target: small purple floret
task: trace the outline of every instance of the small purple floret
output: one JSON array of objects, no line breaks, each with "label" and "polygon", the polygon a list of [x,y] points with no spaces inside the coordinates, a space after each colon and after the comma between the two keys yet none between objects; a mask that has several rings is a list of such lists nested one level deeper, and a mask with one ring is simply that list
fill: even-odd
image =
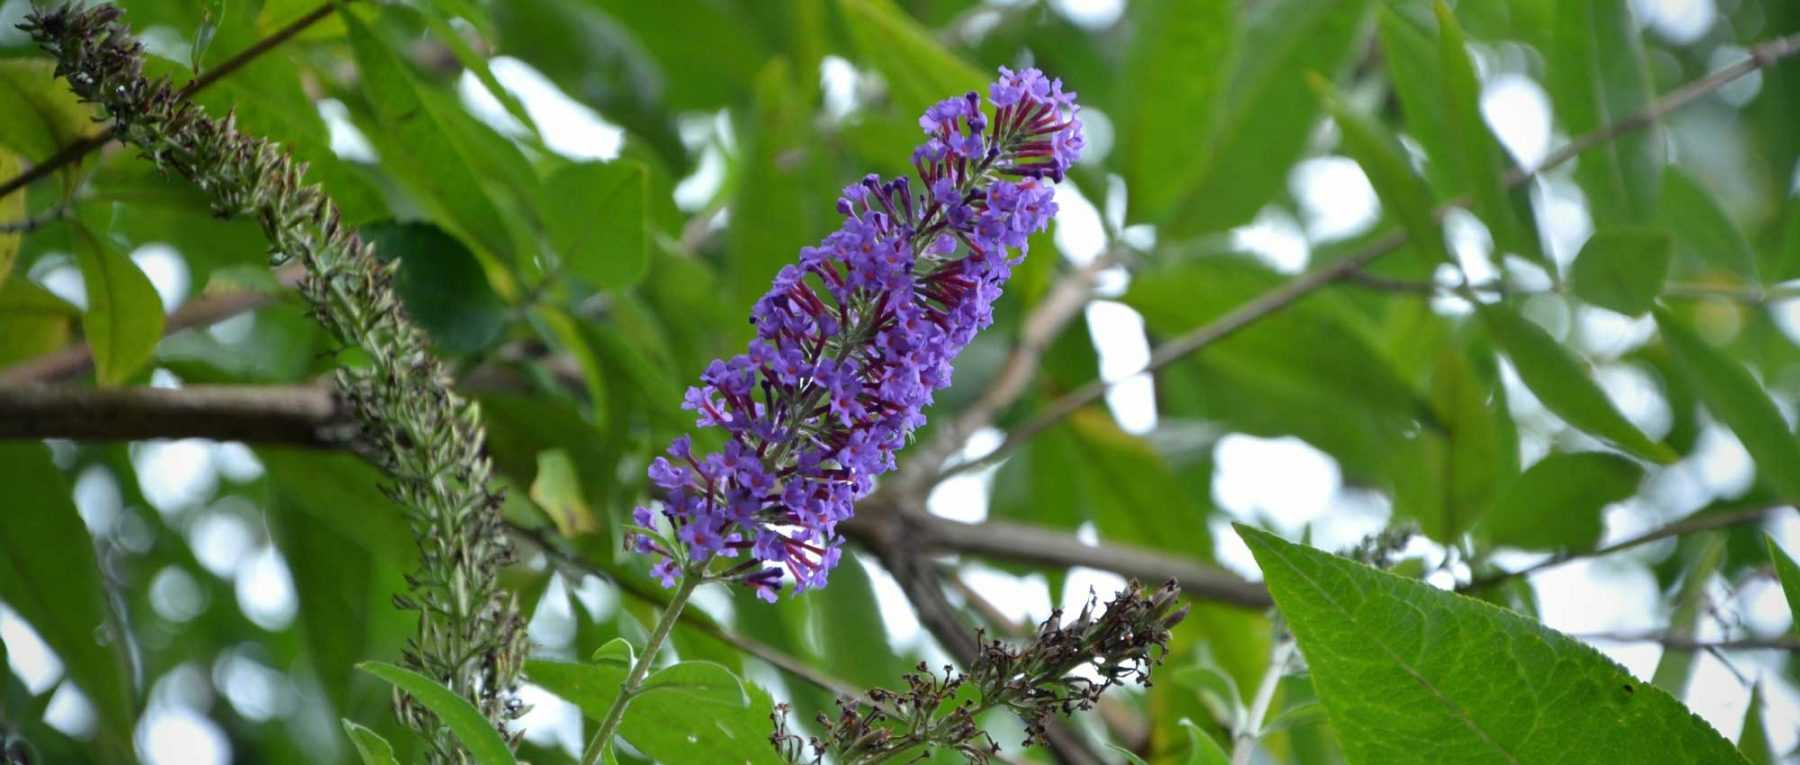
[{"label": "small purple floret", "polygon": [[[951,380],[953,358],[993,320],[992,307],[1033,232],[1042,231],[1057,210],[1051,184],[1062,179],[1085,145],[1073,94],[1035,69],[1002,69],[988,91],[994,114],[983,114],[976,92],[948,99],[931,106],[918,121],[928,138],[912,155],[920,193],[904,178],[885,183],[874,174],[846,187],[836,207],[846,220],[818,246],[802,248],[798,265],[785,267],[750,313],[758,336],[741,355],[712,362],[682,401],[701,427],[721,427],[730,438],[723,452],[696,456],[684,435],[650,465],[649,476],[661,500],[632,514],[637,525],[651,527],[657,510],[690,562],[745,555],[757,563],[736,567],[738,581],[773,603],[783,578],[792,577],[796,593],[823,586],[842,555],[836,525],[852,516],[855,502],[874,490],[874,477],[895,468],[895,453],[924,421],[922,410]],[[668,551],[637,536],[632,549],[661,557],[651,574],[672,588],[682,573]]]}]

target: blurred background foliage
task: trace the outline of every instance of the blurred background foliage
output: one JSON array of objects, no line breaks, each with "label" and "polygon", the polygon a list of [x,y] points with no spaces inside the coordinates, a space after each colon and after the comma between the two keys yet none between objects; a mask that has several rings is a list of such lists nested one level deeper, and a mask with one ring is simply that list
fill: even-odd
[{"label": "blurred background foliage", "polygon": [[[1093,276],[1092,300],[1049,343],[1023,394],[970,440],[976,454],[1093,379],[1112,391],[1010,449],[1004,463],[943,481],[926,506],[956,520],[1018,523],[1258,576],[1232,519],[1338,551],[1395,523],[1421,534],[1391,551],[1395,570],[1446,588],[1564,556],[1576,562],[1477,591],[1495,604],[1580,634],[1689,705],[1763,762],[1800,744],[1800,668],[1784,649],[1698,652],[1668,641],[1776,640],[1790,629],[1770,554],[1800,549],[1800,525],[1785,506],[1800,497],[1800,451],[1791,428],[1800,389],[1799,62],[1764,67],[1520,185],[1508,176],[1799,29],[1800,6],[1786,0],[1461,0],[1441,14],[1423,0],[681,0],[426,0],[347,4],[199,94],[197,101],[288,148],[399,270],[405,303],[480,403],[516,529],[530,540],[509,578],[544,658],[584,658],[613,637],[642,638],[656,592],[618,542],[649,457],[692,424],[678,406],[685,383],[751,335],[744,316],[776,270],[833,227],[836,189],[869,172],[904,173],[925,104],[981,86],[997,65],[1039,66],[1081,93],[1090,149],[1058,201],[1063,206],[931,414],[939,427],[983,395],[1058,282]],[[355,754],[335,722],[347,716],[412,749],[389,714],[389,688],[353,665],[396,656],[412,624],[389,604],[415,554],[406,524],[355,458],[314,449],[190,440],[1,447],[0,627],[10,668],[0,685],[0,724],[51,762],[350,762]],[[9,383],[49,381],[29,365],[85,338],[94,368],[50,375],[69,385],[312,384],[356,352],[331,345],[273,271],[254,223],[214,218],[201,195],[115,144],[0,201],[0,371]],[[1120,695],[1075,727],[1155,762],[1208,762],[1192,734],[1229,740],[1268,667],[1273,622],[1259,610],[1200,602],[1153,689]],[[946,660],[882,565],[861,553],[824,590],[766,607],[735,592],[698,601],[717,623],[856,686],[892,685],[911,664]],[[315,9],[312,0],[126,0],[127,20],[154,53],[154,73],[182,80],[215,67]],[[14,24],[31,3],[7,0],[0,16],[0,176],[10,177],[96,128]],[[960,617],[995,634],[1120,583],[1115,575],[1002,553],[941,558]],[[1265,761],[1327,764],[1344,757],[1304,672],[1281,680]],[[1202,349],[1135,377],[1154,349],[1314,270],[1336,268],[1330,285]],[[681,628],[677,653],[721,662],[812,717],[831,695],[696,629]],[[533,687],[522,760],[566,763],[582,739],[576,710]],[[1738,521],[1592,560],[1587,555],[1660,526],[1727,514]],[[248,296],[256,310],[195,323],[182,311]],[[992,717],[996,737],[1016,743],[1017,724]],[[1470,209],[1433,218],[1434,206],[1461,198]]]}]

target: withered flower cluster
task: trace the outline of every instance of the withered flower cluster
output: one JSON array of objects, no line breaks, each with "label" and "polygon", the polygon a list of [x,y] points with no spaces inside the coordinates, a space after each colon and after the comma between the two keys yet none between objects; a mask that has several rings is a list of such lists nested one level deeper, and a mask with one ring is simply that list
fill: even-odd
[{"label": "withered flower cluster", "polygon": [[[272,142],[236,131],[233,118],[212,119],[165,80],[150,81],[143,75],[144,49],[119,21],[121,10],[102,4],[80,11],[69,6],[34,12],[20,26],[57,59],[57,71],[83,100],[98,104],[120,140],[135,147],[161,170],[184,177],[209,193],[219,216],[253,216],[269,239],[273,261],[300,260],[308,274],[300,288],[315,317],[342,342],[366,352],[367,364],[339,371],[336,382],[359,422],[356,447],[390,477],[385,492],[408,509],[421,554],[420,568],[407,579],[413,591],[395,601],[420,613],[419,631],[405,650],[406,663],[470,700],[499,730],[522,712],[514,695],[527,651],[526,634],[513,597],[499,585],[497,573],[513,556],[499,513],[502,496],[493,484],[476,406],[453,393],[447,368],[431,354],[424,332],[407,318],[393,288],[394,264],[378,261],[373,247],[340,223],[339,209],[316,187],[302,183],[305,167]],[[465,762],[467,755],[426,709],[402,694],[397,702],[401,719],[432,742],[434,762]]]},{"label": "withered flower cluster", "polygon": [[1148,687],[1150,670],[1166,656],[1171,628],[1184,618],[1188,608],[1178,605],[1179,589],[1173,580],[1149,592],[1133,582],[1096,613],[1097,599],[1090,598],[1077,617],[1064,624],[1060,609],[1039,625],[1031,641],[1014,648],[999,640],[983,639],[980,652],[964,675],[946,667],[940,677],[923,664],[903,678],[908,687],[902,693],[876,688],[856,699],[840,699],[838,717],[819,716],[820,735],[805,739],[788,728],[786,705],[777,708],[771,741],[786,760],[797,765],[820,765],[828,760],[845,765],[866,765],[943,750],[955,751],[976,765],[992,762],[999,749],[977,723],[977,716],[994,709],[1011,709],[1026,725],[1028,746],[1042,740],[1050,716],[1091,709],[1106,689],[1132,681]]}]

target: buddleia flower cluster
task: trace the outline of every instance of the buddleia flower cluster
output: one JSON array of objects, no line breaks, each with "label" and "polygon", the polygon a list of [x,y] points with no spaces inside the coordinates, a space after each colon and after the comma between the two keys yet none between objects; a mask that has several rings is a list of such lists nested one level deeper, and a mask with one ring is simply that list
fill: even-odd
[{"label": "buddleia flower cluster", "polygon": [[826,761],[847,765],[887,762],[903,754],[924,762],[937,750],[954,751],[976,765],[992,762],[999,749],[977,723],[977,716],[990,710],[1011,710],[1026,725],[1026,746],[1042,739],[1049,718],[1091,708],[1107,689],[1131,680],[1147,687],[1149,670],[1166,656],[1171,629],[1185,617],[1187,608],[1178,605],[1179,589],[1172,580],[1147,593],[1133,581],[1100,610],[1092,597],[1077,616],[1065,624],[1060,609],[1041,624],[1028,643],[1015,647],[998,640],[986,640],[964,675],[947,668],[938,676],[923,665],[903,678],[908,689],[901,692],[873,689],[858,699],[840,699],[838,717],[818,716],[820,735],[804,739],[788,727],[786,705],[776,708],[771,743],[791,765],[823,765]]},{"label": "buddleia flower cluster", "polygon": [[1052,191],[1085,145],[1074,94],[1035,69],[1003,69],[988,93],[991,117],[975,92],[936,103],[918,121],[927,138],[911,156],[919,185],[904,177],[886,181],[873,174],[845,188],[836,206],[844,222],[817,246],[802,248],[798,263],[784,267],[750,314],[757,334],[744,353],[712,362],[683,400],[700,427],[724,430],[724,450],[701,455],[684,435],[648,468],[661,502],[634,510],[633,548],[660,557],[652,572],[669,587],[690,567],[742,555],[746,561],[730,569],[733,577],[773,602],[783,579],[792,578],[795,593],[822,586],[839,559],[842,541],[835,528],[873,488],[875,477],[895,467],[895,453],[925,420],[922,411],[951,380],[953,359],[992,319],[992,307],[1033,233],[1043,230],[1057,210]]}]

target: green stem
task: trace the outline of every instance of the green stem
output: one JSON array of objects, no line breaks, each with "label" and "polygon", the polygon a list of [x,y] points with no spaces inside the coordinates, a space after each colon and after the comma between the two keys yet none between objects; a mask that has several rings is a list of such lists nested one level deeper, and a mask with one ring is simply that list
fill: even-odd
[{"label": "green stem", "polygon": [[685,572],[676,592],[661,615],[641,654],[637,659],[594,737],[589,743],[582,759],[582,765],[596,765],[601,761],[602,753],[610,743],[620,724],[627,705],[639,689],[662,645],[670,635],[686,603],[704,578],[699,570],[690,570]]}]

